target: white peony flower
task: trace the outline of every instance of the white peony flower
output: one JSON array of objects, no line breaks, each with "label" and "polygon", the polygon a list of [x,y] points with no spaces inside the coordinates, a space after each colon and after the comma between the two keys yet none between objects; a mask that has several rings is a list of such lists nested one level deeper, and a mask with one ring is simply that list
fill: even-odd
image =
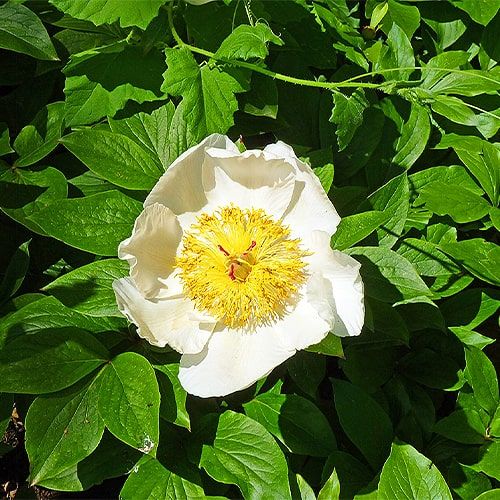
[{"label": "white peony flower", "polygon": [[263,151],[253,150],[241,153],[227,137],[215,134],[181,155],[160,179],[145,201],[143,211],[136,220],[132,236],[120,244],[118,255],[130,263],[130,277],[115,281],[114,288],[120,310],[138,329],[139,335],[158,347],[168,345],[182,354],[179,376],[182,385],[189,393],[203,397],[223,396],[250,386],[299,350],[319,342],[331,331],[340,336],[354,336],[360,333],[364,320],[363,286],[359,272],[360,265],[351,257],[330,248],[330,239],[340,219],[311,168],[299,160],[289,146],[281,142],[267,146]]}]

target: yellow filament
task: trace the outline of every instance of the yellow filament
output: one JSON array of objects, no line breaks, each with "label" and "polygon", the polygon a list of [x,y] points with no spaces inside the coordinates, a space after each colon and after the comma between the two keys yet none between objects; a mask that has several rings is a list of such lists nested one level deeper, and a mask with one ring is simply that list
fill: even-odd
[{"label": "yellow filament", "polygon": [[252,327],[271,323],[283,315],[287,304],[298,292],[306,277],[304,257],[308,254],[300,249],[300,240],[290,238],[289,228],[268,216],[262,209],[243,209],[233,206],[227,206],[211,214],[203,213],[184,235],[182,250],[176,261],[186,296],[193,300],[198,310],[205,311],[231,328]]}]

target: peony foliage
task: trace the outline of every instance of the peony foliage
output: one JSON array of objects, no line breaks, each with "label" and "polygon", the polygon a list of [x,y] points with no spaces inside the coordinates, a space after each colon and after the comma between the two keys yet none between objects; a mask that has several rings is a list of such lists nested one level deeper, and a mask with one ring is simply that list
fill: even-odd
[{"label": "peony foliage", "polygon": [[278,499],[495,499],[500,491],[500,401],[496,366],[500,271],[498,232],[500,225],[499,3],[495,1],[339,0],[7,0],[0,7],[0,223],[3,237],[0,277],[0,489],[11,498],[48,497],[47,490],[96,498],[151,499],[211,498]]}]

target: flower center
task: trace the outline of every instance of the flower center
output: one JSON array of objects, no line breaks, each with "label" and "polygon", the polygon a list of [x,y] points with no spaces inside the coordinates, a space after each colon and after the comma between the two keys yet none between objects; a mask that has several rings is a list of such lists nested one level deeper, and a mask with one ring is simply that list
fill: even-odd
[{"label": "flower center", "polygon": [[233,206],[226,206],[211,214],[203,213],[184,235],[182,250],[176,261],[186,296],[193,300],[198,310],[205,311],[232,328],[251,327],[272,323],[284,314],[287,305],[296,294],[306,278],[304,257],[308,254],[300,249],[300,240],[290,238],[290,228],[271,218],[261,209],[243,209]]}]

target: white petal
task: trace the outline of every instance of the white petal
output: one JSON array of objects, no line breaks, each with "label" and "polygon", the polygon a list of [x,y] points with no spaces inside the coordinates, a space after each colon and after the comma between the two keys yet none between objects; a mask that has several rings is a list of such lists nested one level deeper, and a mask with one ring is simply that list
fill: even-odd
[{"label": "white petal", "polygon": [[156,203],[160,203],[168,207],[177,215],[181,215],[181,224],[183,214],[191,212],[198,212],[207,202],[202,184],[202,167],[206,149],[212,147],[224,148],[234,153],[238,151],[235,145],[225,136],[218,134],[212,134],[199,144],[191,148],[179,156],[170,166],[167,171],[159,180],[144,202],[144,207]]},{"label": "white petal", "polygon": [[232,203],[242,208],[261,208],[276,219],[280,219],[290,202],[295,184],[293,167],[282,160],[270,158],[261,151],[247,151],[242,154],[235,154],[225,150],[213,148],[208,149],[203,168],[203,183],[209,205],[210,211],[222,206],[226,206]]},{"label": "white petal", "polygon": [[[359,270],[361,266],[357,261],[348,255],[336,250],[332,250],[330,246],[330,238],[327,233],[316,231],[312,235],[312,254],[308,259],[309,268],[314,272],[320,273],[331,283],[331,293],[334,299],[337,319],[334,328],[334,333],[339,336],[355,336],[360,334],[364,321],[364,299],[363,284]],[[328,293],[326,286],[323,293]]]},{"label": "white petal", "polygon": [[183,296],[179,296],[156,301],[145,299],[137,289],[128,277],[115,281],[113,285],[119,309],[126,317],[138,327],[138,334],[152,344],[161,347],[168,345],[180,353],[196,354],[202,351],[212,332],[216,322],[201,322],[192,302]]},{"label": "white petal", "polygon": [[277,158],[281,158],[294,167],[297,181],[291,202],[285,214],[284,221],[289,224],[294,235],[307,242],[310,232],[314,230],[326,231],[330,236],[334,234],[340,221],[339,215],[322,187],[318,178],[309,166],[297,158],[292,148],[279,140],[277,143],[268,145],[264,150],[267,154]]},{"label": "white petal", "polygon": [[216,330],[203,351],[195,355],[182,355],[179,376],[182,385],[189,393],[202,397],[223,396],[246,388],[268,374],[277,366],[295,354],[296,351],[320,342],[328,333],[331,325],[319,315],[309,293],[305,293],[292,312],[273,325],[261,327],[252,332],[227,329]]},{"label": "white petal", "polygon": [[165,206],[156,203],[146,207],[136,219],[131,237],[120,243],[118,250],[119,259],[127,260],[130,266],[130,274],[138,288],[145,297],[151,298],[157,296],[161,288],[165,288],[165,282],[174,269],[176,252],[182,237],[182,231],[175,215]]},{"label": "white petal", "polygon": [[179,380],[186,391],[196,396],[205,397],[223,396],[243,389],[250,386],[256,381],[266,375],[275,367],[293,355],[295,350],[283,342],[283,333],[277,329],[272,330],[260,329],[252,333],[246,333],[239,331],[227,329],[215,331],[203,350],[198,355],[182,355],[179,373]]}]

